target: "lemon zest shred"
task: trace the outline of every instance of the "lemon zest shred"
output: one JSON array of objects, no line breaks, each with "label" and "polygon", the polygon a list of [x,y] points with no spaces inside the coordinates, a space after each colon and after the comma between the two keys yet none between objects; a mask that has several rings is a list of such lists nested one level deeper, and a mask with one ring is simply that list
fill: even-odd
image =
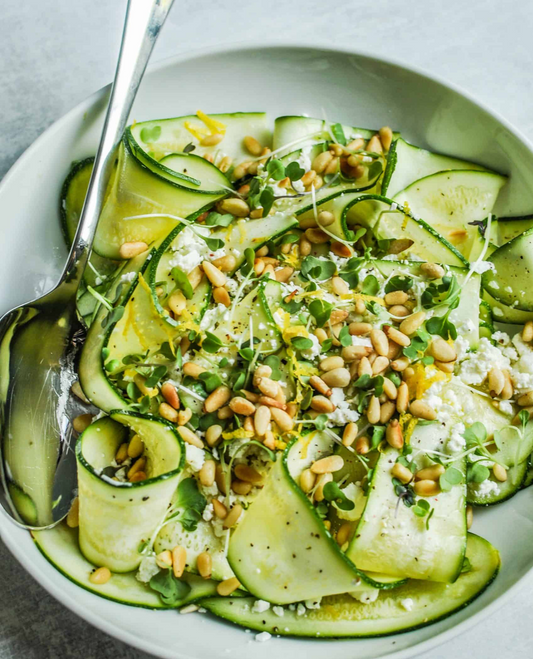
[{"label": "lemon zest shred", "polygon": [[208,127],[212,134],[219,133],[225,136],[226,130],[226,125],[219,121],[210,117],[201,110],[197,110],[196,116]]},{"label": "lemon zest shred", "polygon": [[243,428],[239,428],[230,432],[226,432],[222,434],[223,439],[227,440],[232,439],[243,439],[252,438],[255,434],[251,431],[247,431]]},{"label": "lemon zest shred", "polygon": [[192,123],[188,121],[184,121],[184,126],[199,142],[210,133],[204,126],[197,125]]}]

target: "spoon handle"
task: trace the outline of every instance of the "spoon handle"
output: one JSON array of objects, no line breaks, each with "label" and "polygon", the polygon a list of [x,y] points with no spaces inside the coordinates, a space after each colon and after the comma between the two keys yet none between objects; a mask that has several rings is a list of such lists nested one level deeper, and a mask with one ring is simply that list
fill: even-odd
[{"label": "spoon handle", "polygon": [[101,137],[86,197],[79,223],[61,280],[78,281],[82,274],[89,255],[118,146],[121,140],[131,108],[157,38],[174,0],[128,0],[127,10],[119,56]]}]

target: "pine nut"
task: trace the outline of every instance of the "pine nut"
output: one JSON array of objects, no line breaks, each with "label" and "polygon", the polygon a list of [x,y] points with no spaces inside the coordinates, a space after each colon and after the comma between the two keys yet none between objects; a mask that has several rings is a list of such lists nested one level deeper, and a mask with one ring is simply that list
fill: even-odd
[{"label": "pine nut", "polygon": [[96,585],[103,585],[109,581],[111,577],[111,571],[106,567],[100,567],[95,570],[90,574],[89,579],[90,582]]},{"label": "pine nut", "polygon": [[357,424],[353,422],[349,422],[344,428],[342,441],[343,445],[348,447],[352,445],[357,438],[358,430]]},{"label": "pine nut", "polygon": [[387,397],[391,400],[397,400],[398,391],[396,386],[389,378],[385,377],[383,384],[383,390]]},{"label": "pine nut", "polygon": [[330,413],[334,411],[335,407],[331,401],[327,398],[323,396],[317,395],[312,397],[310,406],[312,409],[320,413]]},{"label": "pine nut", "polygon": [[237,198],[231,198],[225,199],[220,203],[220,208],[223,213],[227,213],[237,217],[243,218],[248,216],[250,212],[250,209],[248,205],[244,200]]},{"label": "pine nut", "polygon": [[259,276],[264,272],[266,265],[262,258],[256,258],[254,261],[254,273],[258,276]]},{"label": "pine nut", "polygon": [[402,347],[393,341],[389,341],[389,350],[387,354],[387,358],[391,361],[395,359],[400,353],[402,349]]},{"label": "pine nut", "polygon": [[372,331],[372,326],[370,323],[360,322],[353,322],[349,324],[349,331],[351,335],[362,336],[368,334]]},{"label": "pine nut", "polygon": [[176,317],[181,315],[185,309],[187,305],[187,301],[185,297],[181,291],[176,291],[169,296],[167,303],[169,308],[173,315]]},{"label": "pine nut", "polygon": [[380,420],[380,405],[379,401],[377,397],[373,395],[370,399],[366,412],[366,415],[369,423],[373,425],[378,424]]},{"label": "pine nut", "polygon": [[353,254],[353,250],[347,245],[339,241],[332,241],[331,244],[330,251],[337,256],[344,258],[350,258]]},{"label": "pine nut", "polygon": [[331,521],[327,519],[325,520],[323,520],[323,525],[326,530],[329,531],[331,530]]},{"label": "pine nut", "polygon": [[400,346],[405,347],[409,346],[411,342],[410,338],[404,333],[388,325],[385,331],[388,338]]},{"label": "pine nut", "polygon": [[314,496],[315,502],[320,502],[324,500],[324,494],[323,490],[325,485],[333,480],[332,474],[328,472],[320,475],[318,479],[318,484],[315,490]]},{"label": "pine nut", "polygon": [[217,586],[217,594],[223,597],[229,596],[239,588],[240,588],[240,584],[236,577],[232,577],[221,582]]},{"label": "pine nut", "polygon": [[184,375],[192,377],[196,379],[198,378],[200,374],[206,371],[206,369],[193,362],[186,362],[183,366],[183,373]]},{"label": "pine nut", "polygon": [[299,406],[297,403],[293,402],[287,404],[287,412],[291,418],[295,418],[297,415],[299,410]]},{"label": "pine nut", "polygon": [[221,465],[217,463],[215,473],[215,481],[219,490],[225,495],[227,494],[227,486],[226,475]]},{"label": "pine nut", "polygon": [[77,496],[72,503],[72,504],[66,518],[66,523],[69,528],[77,528],[79,525],[79,499]]},{"label": "pine nut", "polygon": [[399,372],[403,371],[409,366],[410,362],[408,358],[406,357],[401,357],[391,362],[390,366],[393,371]]},{"label": "pine nut", "polygon": [[224,520],[223,525],[224,528],[230,528],[234,526],[238,521],[241,516],[243,509],[240,504],[235,504],[230,510]]},{"label": "pine nut", "polygon": [[[340,310],[336,309],[331,312],[330,318],[330,322],[333,327],[336,327],[340,323],[346,319],[348,315],[348,312],[344,310]],[[343,328],[339,328],[339,330]]]},{"label": "pine nut", "polygon": [[172,554],[170,550],[165,550],[156,555],[156,562],[158,566],[162,569],[168,568],[172,567],[173,561]]},{"label": "pine nut", "polygon": [[199,573],[202,578],[207,579],[211,579],[212,569],[212,562],[211,555],[206,551],[199,554],[197,558],[197,568]]},{"label": "pine nut", "polygon": [[230,272],[234,270],[237,264],[236,258],[231,254],[216,258],[211,262],[213,266],[217,267],[221,272]]},{"label": "pine nut", "polygon": [[294,268],[288,266],[276,271],[275,272],[275,277],[277,281],[283,283],[288,281],[294,272]]},{"label": "pine nut", "polygon": [[375,360],[372,365],[372,371],[373,375],[378,375],[384,372],[388,367],[390,362],[388,358],[383,356],[378,356]]},{"label": "pine nut", "polygon": [[243,144],[244,146],[250,154],[256,157],[260,156],[262,154],[263,146],[259,143],[257,139],[252,136],[245,136],[243,140]]},{"label": "pine nut", "polygon": [[223,287],[217,287],[213,289],[213,297],[214,301],[218,304],[222,304],[227,307],[231,307],[231,299],[229,294],[227,290]]},{"label": "pine nut", "polygon": [[236,494],[241,495],[247,495],[251,492],[252,488],[252,484],[250,483],[241,481],[236,479],[232,481],[231,488]]},{"label": "pine nut", "polygon": [[309,382],[312,387],[321,394],[325,396],[331,396],[332,392],[330,388],[323,379],[317,376],[311,376]]},{"label": "pine nut", "polygon": [[401,317],[403,318],[410,315],[412,313],[405,306],[401,305],[393,305],[393,306],[389,308],[389,313],[394,317]]},{"label": "pine nut", "polygon": [[525,342],[531,342],[533,339],[533,321],[527,321],[524,326],[523,330],[522,331],[522,340]]},{"label": "pine nut", "polygon": [[404,484],[410,483],[413,478],[413,473],[406,467],[400,463],[396,462],[393,467],[391,471],[392,476],[396,478]]},{"label": "pine nut", "polygon": [[312,249],[312,246],[310,242],[305,236],[305,234],[303,234],[300,239],[299,244],[299,248],[300,254],[301,256],[305,256],[309,255]]},{"label": "pine nut", "polygon": [[267,365],[261,365],[255,368],[253,379],[253,386],[257,386],[259,379],[264,378],[270,378],[272,374],[272,368]]},{"label": "pine nut", "polygon": [[439,337],[433,340],[429,347],[429,353],[433,356],[435,360],[442,362],[451,362],[457,360],[457,354],[454,347],[445,341],[444,339]]},{"label": "pine nut", "polygon": [[273,406],[271,409],[272,418],[282,433],[288,432],[292,430],[294,426],[294,422],[292,418],[284,411]]},{"label": "pine nut", "polygon": [[213,133],[202,138],[200,142],[201,146],[216,146],[224,139],[224,135],[220,133]]},{"label": "pine nut", "polygon": [[169,421],[173,423],[178,423],[178,411],[167,403],[164,402],[159,405],[158,412],[160,416]]},{"label": "pine nut", "polygon": [[342,469],[344,465],[344,461],[342,457],[338,455],[331,455],[320,459],[313,463],[310,468],[314,474],[321,474],[334,472],[338,471]]},{"label": "pine nut", "polygon": [[183,426],[181,425],[186,425],[190,420],[192,417],[192,409],[188,408],[179,411],[178,414],[178,425]]},{"label": "pine nut", "polygon": [[373,136],[372,137],[367,144],[366,150],[370,152],[379,153],[383,153],[383,148],[379,137],[377,134]]},{"label": "pine nut", "polygon": [[324,209],[323,211],[319,212],[317,216],[317,221],[319,226],[323,226],[325,227],[329,226],[334,223],[335,217],[333,213]]},{"label": "pine nut", "polygon": [[[236,166],[233,171],[233,178],[236,180],[243,178],[246,174],[251,163],[249,162],[243,162]],[[250,185],[245,184],[239,187],[238,192],[243,195],[248,193],[250,189]]]},{"label": "pine nut", "polygon": [[408,379],[413,377],[415,373],[413,368],[409,365],[402,373],[402,377],[404,381]]},{"label": "pine nut", "polygon": [[446,362],[434,361],[434,366],[443,372],[448,373],[453,373],[455,368],[455,362]]},{"label": "pine nut", "polygon": [[185,426],[178,426],[177,430],[183,441],[198,448],[204,448],[203,441],[191,430]]},{"label": "pine nut", "polygon": [[355,311],[359,316],[363,316],[366,312],[366,306],[364,302],[364,300],[359,298],[355,302]]},{"label": "pine nut", "polygon": [[404,440],[402,431],[400,427],[397,419],[391,420],[386,429],[386,440],[388,444],[392,447],[397,449],[401,449],[404,444]]},{"label": "pine nut", "polygon": [[258,484],[262,482],[263,478],[261,474],[254,468],[250,466],[243,464],[238,464],[234,470],[236,477],[245,482],[254,484]]},{"label": "pine nut", "polygon": [[334,156],[330,162],[325,169],[324,171],[324,175],[335,174],[339,166],[339,158],[335,156]]},{"label": "pine nut", "polygon": [[372,365],[367,357],[362,357],[357,366],[357,375],[360,377],[366,374],[372,377]]},{"label": "pine nut", "polygon": [[115,461],[119,464],[123,462],[127,459],[128,455],[128,443],[124,442],[126,443],[121,444],[115,456]]},{"label": "pine nut", "polygon": [[438,495],[440,492],[440,486],[436,481],[432,480],[419,480],[414,483],[413,488],[417,496],[426,497],[432,497]]},{"label": "pine nut", "polygon": [[495,367],[489,371],[488,378],[489,391],[491,396],[494,397],[499,395],[503,389],[505,385],[505,377],[502,371],[499,368]]},{"label": "pine nut", "polygon": [[127,452],[128,457],[135,459],[141,456],[144,451],[144,444],[141,438],[137,433],[131,439],[128,445]]},{"label": "pine nut", "polygon": [[404,291],[394,291],[387,293],[384,297],[385,304],[388,306],[399,305],[404,305],[408,298],[408,294]]},{"label": "pine nut", "polygon": [[410,411],[415,417],[420,418],[427,420],[435,420],[437,416],[436,413],[427,403],[420,400],[414,400],[409,407]]},{"label": "pine nut", "polygon": [[260,437],[264,437],[269,427],[271,419],[271,412],[269,407],[264,405],[260,405],[255,412],[254,419],[254,423],[256,434]]},{"label": "pine nut", "polygon": [[342,357],[338,356],[331,356],[325,358],[321,360],[319,366],[321,370],[326,372],[334,370],[340,368],[344,367],[344,361]]},{"label": "pine nut", "polygon": [[238,396],[231,399],[229,403],[230,408],[234,413],[242,415],[247,416],[251,415],[255,413],[255,405],[243,397]]},{"label": "pine nut", "polygon": [[430,480],[437,481],[440,477],[445,471],[445,469],[442,465],[436,464],[429,467],[420,470],[416,472],[415,477],[416,480]]},{"label": "pine nut", "polygon": [[498,464],[494,464],[492,468],[493,474],[496,479],[501,482],[505,482],[507,479],[507,471],[502,465]]},{"label": "pine nut", "polygon": [[399,238],[401,239],[396,239],[392,241],[390,245],[388,250],[388,254],[399,254],[408,249],[414,244],[413,240],[405,238]]},{"label": "pine nut", "polygon": [[138,241],[134,241],[132,242],[127,242],[122,244],[119,249],[119,255],[121,259],[129,259],[134,257],[140,254],[148,249],[148,245],[144,242]]},{"label": "pine nut", "polygon": [[233,162],[233,160],[230,156],[227,156],[223,157],[218,166],[218,167],[222,173],[227,173],[231,166]]},{"label": "pine nut", "polygon": [[469,530],[471,527],[473,523],[473,508],[471,505],[467,505],[466,510],[466,517],[467,529]]},{"label": "pine nut", "polygon": [[330,236],[320,229],[314,229],[312,228],[305,231],[305,236],[311,244],[324,244],[330,240]]},{"label": "pine nut", "polygon": [[180,405],[180,400],[176,388],[169,382],[165,382],[161,388],[161,393],[166,402],[174,409],[179,409]]},{"label": "pine nut", "polygon": [[317,221],[314,216],[309,216],[307,217],[298,217],[299,227],[301,229],[305,230],[311,228],[317,228],[318,224],[317,225]]},{"label": "pine nut", "polygon": [[92,414],[83,414],[76,417],[72,420],[72,426],[74,430],[78,433],[84,432],[87,427],[91,424],[92,420]]},{"label": "pine nut", "polygon": [[387,355],[389,348],[389,343],[385,332],[379,329],[372,329],[370,333],[370,339],[375,350],[378,355],[385,356]]},{"label": "pine nut", "polygon": [[252,416],[246,416],[243,422],[243,429],[247,432],[252,433],[252,435],[255,435],[255,428]]},{"label": "pine nut", "polygon": [[357,453],[361,455],[365,455],[369,452],[371,447],[369,438],[365,434],[356,439],[355,444],[355,449]]},{"label": "pine nut", "polygon": [[332,289],[335,294],[340,296],[350,294],[350,289],[346,281],[338,276],[334,276],[331,281]]},{"label": "pine nut", "polygon": [[316,173],[314,170],[310,170],[304,174],[301,179],[301,182],[306,188],[311,185],[311,184],[316,178]]},{"label": "pine nut", "polygon": [[326,331],[322,328],[319,328],[315,329],[314,334],[317,338],[319,342],[321,345],[328,339],[328,335]]},{"label": "pine nut", "polygon": [[276,447],[276,440],[274,434],[272,430],[268,430],[265,435],[265,437],[263,440],[263,444],[268,448],[273,451]]},{"label": "pine nut", "polygon": [[187,278],[194,291],[196,289],[202,280],[204,275],[203,271],[202,271],[198,265],[192,271],[188,273]]},{"label": "pine nut", "polygon": [[275,275],[274,266],[267,264],[264,269],[263,272],[263,276],[267,276],[270,279],[275,280]]},{"label": "pine nut", "polygon": [[223,420],[233,418],[234,414],[229,405],[228,405],[221,407],[217,412],[218,419]]},{"label": "pine nut", "polygon": [[280,411],[284,411],[287,407],[285,403],[283,403],[278,400],[268,396],[262,395],[258,397],[258,403],[261,405],[269,406],[271,409],[276,408],[280,410]]},{"label": "pine nut", "polygon": [[390,420],[396,411],[396,406],[394,401],[389,401],[384,402],[381,406],[380,413],[380,424],[386,424]]},{"label": "pine nut", "polygon": [[136,473],[145,469],[146,464],[146,460],[144,457],[140,457],[134,462],[127,472],[127,476],[128,480],[132,478]]},{"label": "pine nut", "polygon": [[330,163],[334,156],[328,151],[324,151],[315,157],[312,163],[312,169],[315,173],[320,174],[323,172]]},{"label": "pine nut", "polygon": [[349,371],[345,368],[338,368],[325,372],[322,377],[323,382],[329,387],[336,388],[343,388],[347,386],[350,382],[350,375]]},{"label": "pine nut", "polygon": [[212,460],[206,460],[203,465],[199,472],[199,478],[201,483],[206,487],[212,486],[215,481],[215,477],[216,463]]},{"label": "pine nut", "polygon": [[88,404],[90,402],[85,395],[80,383],[77,379],[71,386],[70,390],[73,395],[83,402]]},{"label": "pine nut", "polygon": [[179,579],[183,574],[186,566],[186,562],[187,556],[186,549],[182,546],[175,546],[172,551],[172,563],[173,573],[175,577]]},{"label": "pine nut", "polygon": [[133,483],[134,482],[139,482],[147,479],[147,474],[143,471],[137,471],[129,478],[129,482]]},{"label": "pine nut", "polygon": [[188,337],[184,336],[180,339],[179,345],[179,349],[183,358],[184,354],[185,355],[191,344],[191,342]]},{"label": "pine nut", "polygon": [[434,263],[421,263],[420,268],[421,272],[427,277],[433,279],[438,279],[442,278],[445,274],[445,270],[441,265]]},{"label": "pine nut", "polygon": [[212,498],[212,503],[214,511],[214,512],[217,518],[221,519],[225,519],[227,515],[227,510],[225,505],[217,499]]},{"label": "pine nut", "polygon": [[358,345],[354,345],[352,346],[347,346],[343,348],[341,354],[343,359],[348,362],[355,361],[364,357],[368,356],[372,351],[371,347]]},{"label": "pine nut", "polygon": [[336,537],[336,541],[341,548],[349,539],[352,531],[352,523],[346,522],[341,525],[337,532]]},{"label": "pine nut", "polygon": [[274,398],[277,396],[279,390],[279,386],[277,382],[270,379],[266,377],[258,378],[256,386],[265,395]]},{"label": "pine nut", "polygon": [[529,407],[533,405],[533,390],[531,390],[522,395],[518,398],[517,402],[520,407]]},{"label": "pine nut", "polygon": [[502,370],[505,378],[505,383],[503,388],[500,394],[500,398],[504,400],[509,400],[513,395],[514,391],[513,386],[510,375],[508,370]]},{"label": "pine nut", "polygon": [[393,134],[391,128],[387,126],[383,126],[385,127],[380,128],[379,133],[380,140],[383,147],[386,152],[388,152],[392,143],[393,138]]},{"label": "pine nut", "polygon": [[396,402],[396,408],[399,414],[404,413],[407,411],[409,403],[409,388],[406,382],[402,382],[398,388]]},{"label": "pine nut", "polygon": [[228,402],[231,396],[231,391],[226,385],[221,385],[214,390],[206,399],[204,402],[204,409],[206,413],[210,413],[216,411],[223,406]]},{"label": "pine nut", "polygon": [[208,261],[203,261],[202,267],[209,280],[215,288],[222,287],[226,284],[227,279],[225,274],[221,272],[218,268]]}]

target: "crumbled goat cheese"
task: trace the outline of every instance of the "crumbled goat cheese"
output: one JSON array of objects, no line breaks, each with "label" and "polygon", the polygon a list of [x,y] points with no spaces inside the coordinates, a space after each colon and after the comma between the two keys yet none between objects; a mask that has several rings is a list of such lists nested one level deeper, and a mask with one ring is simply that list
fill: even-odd
[{"label": "crumbled goat cheese", "polygon": [[188,273],[204,261],[209,252],[207,245],[203,239],[199,237],[195,231],[186,226],[177,236],[172,245],[172,249],[174,253],[168,264],[170,268],[174,267],[178,267],[186,273]]},{"label": "crumbled goat cheese", "polygon": [[486,480],[481,483],[475,486],[475,491],[478,496],[482,498],[490,495],[499,491],[499,486],[495,481]]},{"label": "crumbled goat cheese", "polygon": [[411,598],[405,598],[400,601],[400,605],[407,611],[411,611],[413,607],[414,603],[413,599]]},{"label": "crumbled goat cheese", "polygon": [[458,452],[464,449],[466,445],[466,442],[463,436],[462,436],[466,429],[463,423],[459,422],[454,425],[452,429],[450,437],[447,443],[447,448],[449,452],[454,453]]},{"label": "crumbled goat cheese", "polygon": [[297,606],[296,612],[298,616],[301,616],[305,614],[306,612],[306,608],[304,604],[300,603]]},{"label": "crumbled goat cheese", "polygon": [[333,412],[328,415],[328,424],[333,425],[343,425],[347,423],[357,421],[360,417],[359,413],[354,409],[351,409],[349,405],[346,401],[344,392],[342,388],[332,388],[332,393],[330,397],[330,400],[336,408]]},{"label": "crumbled goat cheese", "polygon": [[200,329],[204,330],[207,329],[212,329],[215,325],[229,321],[230,314],[230,310],[222,304],[218,304],[217,306],[212,309],[207,310],[204,315],[201,321],[200,325]]},{"label": "crumbled goat cheese", "polygon": [[137,580],[143,583],[148,583],[152,577],[159,573],[160,569],[157,565],[155,555],[149,555],[144,557],[141,561],[136,577]]},{"label": "crumbled goat cheese", "polygon": [[497,367],[501,369],[509,369],[510,365],[509,359],[503,355],[501,350],[494,346],[486,337],[480,339],[477,351],[469,353],[464,361],[461,362],[459,370],[459,376],[461,380],[467,384],[481,384],[485,379],[492,368]]},{"label": "crumbled goat cheese", "polygon": [[311,610],[315,609],[317,610],[321,608],[321,599],[323,598],[316,598],[318,599],[305,600],[304,603],[307,609]]},{"label": "crumbled goat cheese", "polygon": [[338,256],[332,252],[329,252],[329,259],[335,263],[337,270],[337,272],[340,272],[345,266],[349,259],[347,258],[342,257]]},{"label": "crumbled goat cheese", "polygon": [[364,604],[368,604],[376,601],[379,595],[379,589],[375,588],[377,589],[372,589],[360,591],[353,592],[349,593],[353,598],[360,602]]},{"label": "crumbled goat cheese", "polygon": [[511,339],[507,333],[501,331],[497,331],[492,334],[492,339],[501,345],[505,345],[504,346],[509,344]]},{"label": "crumbled goat cheese", "polygon": [[482,274],[490,270],[495,270],[493,262],[483,261],[476,261],[470,264],[470,270],[478,274]]},{"label": "crumbled goat cheese", "polygon": [[123,282],[132,282],[135,278],[137,274],[136,272],[132,271],[133,272],[126,273],[122,275],[121,274],[120,281]]},{"label": "crumbled goat cheese", "polygon": [[305,358],[310,360],[314,359],[320,355],[321,350],[321,346],[319,341],[317,337],[313,334],[309,334],[308,338],[312,341],[313,344],[312,347],[306,350],[302,350],[301,353]]},{"label": "crumbled goat cheese", "polygon": [[270,603],[266,601],[260,599],[255,601],[252,607],[252,612],[255,613],[262,613],[266,611],[270,608]]},{"label": "crumbled goat cheese", "polygon": [[197,447],[190,444],[186,444],[186,459],[187,463],[190,467],[193,472],[198,472],[202,467],[205,461],[205,451],[202,449]]},{"label": "crumbled goat cheese", "polygon": [[202,517],[204,521],[209,521],[213,518],[214,512],[214,507],[212,503],[210,503],[206,505],[202,514]]},{"label": "crumbled goat cheese", "polygon": [[256,641],[261,643],[269,641],[272,637],[272,635],[268,632],[265,631],[260,633],[256,634],[255,639]]},{"label": "crumbled goat cheese", "polygon": [[355,346],[361,346],[372,347],[372,343],[370,338],[368,337],[364,337],[360,336],[352,335],[352,345]]},{"label": "crumbled goat cheese", "polygon": [[239,286],[238,282],[234,279],[228,278],[226,282],[225,287],[228,292],[233,295],[237,292]]},{"label": "crumbled goat cheese", "polygon": [[273,609],[272,610],[275,615],[279,617],[283,617],[285,612],[283,607],[281,606],[275,606],[271,608]]},{"label": "crumbled goat cheese", "polygon": [[502,400],[500,401],[499,402],[499,410],[503,413],[505,414],[512,415],[514,411],[512,403],[508,400]]}]

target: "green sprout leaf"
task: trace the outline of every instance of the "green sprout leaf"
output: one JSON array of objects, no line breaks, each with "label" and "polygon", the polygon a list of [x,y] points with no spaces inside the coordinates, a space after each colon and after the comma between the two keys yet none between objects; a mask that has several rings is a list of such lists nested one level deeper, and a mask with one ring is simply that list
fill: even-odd
[{"label": "green sprout leaf", "polygon": [[328,302],[319,299],[315,299],[310,303],[308,308],[311,315],[314,317],[317,327],[322,327],[326,324],[330,317],[333,309],[334,305]]},{"label": "green sprout leaf", "polygon": [[403,275],[398,275],[391,278],[388,282],[385,287],[385,293],[388,293],[396,291],[407,291],[412,287],[413,283],[413,278]]},{"label": "green sprout leaf", "polygon": [[171,269],[171,277],[175,280],[176,288],[182,291],[186,299],[192,299],[194,291],[192,286],[185,272],[176,266]]},{"label": "green sprout leaf", "polygon": [[161,126],[156,125],[151,128],[147,127],[142,128],[140,135],[142,141],[146,144],[154,142],[158,140],[161,135]]},{"label": "green sprout leaf", "polygon": [[345,146],[347,142],[345,134],[342,126],[339,122],[331,126],[331,132],[334,138],[338,144]]},{"label": "green sprout leaf", "polygon": [[195,478],[192,477],[182,480],[178,486],[175,503],[175,507],[181,509],[176,515],[176,517],[186,531],[190,532],[196,530],[199,521],[201,520],[202,514],[207,504],[206,498],[199,492],[197,483]]},{"label": "green sprout leaf", "polygon": [[149,585],[152,590],[158,592],[163,603],[168,606],[175,606],[187,596],[191,590],[191,586],[185,582],[180,580],[175,577],[171,568],[160,571],[150,579]]},{"label": "green sprout leaf", "polygon": [[285,175],[289,177],[291,181],[297,181],[301,179],[305,173],[305,170],[295,161],[290,163],[289,163],[285,169]]},{"label": "green sprout leaf", "polygon": [[285,168],[282,162],[278,159],[274,159],[269,160],[266,169],[269,177],[277,181],[284,179],[286,177]]},{"label": "green sprout leaf", "polygon": [[339,509],[347,511],[353,510],[355,506],[354,502],[347,498],[335,481],[331,481],[326,484],[323,489],[324,497],[328,502],[334,503]]},{"label": "green sprout leaf", "polygon": [[379,289],[379,283],[377,279],[374,275],[367,275],[363,282],[362,291],[364,295],[374,296],[378,293]]},{"label": "green sprout leaf", "polygon": [[206,337],[202,344],[202,349],[209,353],[213,354],[217,352],[224,345],[220,339],[215,335],[208,331],[206,331]]},{"label": "green sprout leaf", "polygon": [[304,337],[299,336],[291,338],[291,344],[298,350],[307,350],[313,348],[313,343],[311,339]]}]

